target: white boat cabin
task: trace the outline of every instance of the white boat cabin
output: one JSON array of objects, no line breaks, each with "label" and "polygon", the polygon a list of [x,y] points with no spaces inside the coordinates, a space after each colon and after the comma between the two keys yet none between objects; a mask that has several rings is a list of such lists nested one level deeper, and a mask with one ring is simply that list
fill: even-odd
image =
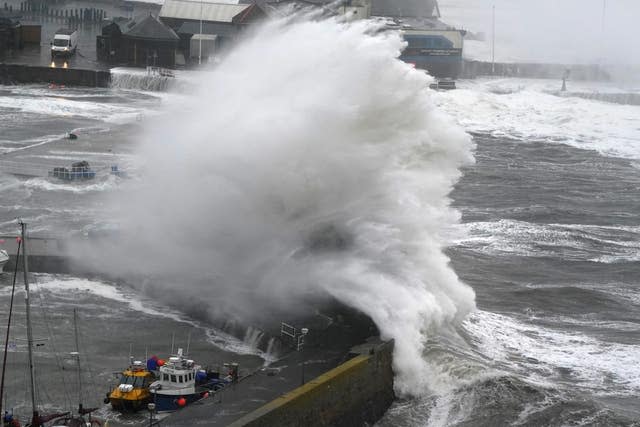
[{"label": "white boat cabin", "polygon": [[187,359],[182,355],[182,349],[178,349],[178,356],[172,356],[164,365],[159,368],[158,380],[151,384],[150,388],[152,392],[156,391],[162,394],[174,394],[179,395],[195,393],[196,381],[196,375],[201,366],[195,364],[193,360]]}]

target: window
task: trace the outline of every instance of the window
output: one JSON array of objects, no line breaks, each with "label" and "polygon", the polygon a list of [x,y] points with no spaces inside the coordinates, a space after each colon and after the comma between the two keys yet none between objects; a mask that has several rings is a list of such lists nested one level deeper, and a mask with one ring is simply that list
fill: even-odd
[{"label": "window", "polygon": [[169,381],[169,374],[165,373],[163,375],[163,381]]},{"label": "window", "polygon": [[179,383],[183,383],[183,376],[181,375],[179,376],[178,377]]},{"label": "window", "polygon": [[177,383],[176,375],[171,375],[171,382]]}]

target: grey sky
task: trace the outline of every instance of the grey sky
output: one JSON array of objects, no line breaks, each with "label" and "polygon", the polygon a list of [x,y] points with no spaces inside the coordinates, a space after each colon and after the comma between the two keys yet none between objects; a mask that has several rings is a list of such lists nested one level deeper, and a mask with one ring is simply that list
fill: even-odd
[{"label": "grey sky", "polygon": [[629,63],[640,64],[640,45],[638,34],[638,25],[640,21],[640,0],[606,0],[606,10],[604,30],[602,24],[603,8],[604,0],[440,0],[440,7],[444,21],[476,32],[485,32],[489,40],[491,32],[491,14],[492,5],[496,6],[496,55],[498,60],[506,60],[513,59],[546,62],[588,62]]}]

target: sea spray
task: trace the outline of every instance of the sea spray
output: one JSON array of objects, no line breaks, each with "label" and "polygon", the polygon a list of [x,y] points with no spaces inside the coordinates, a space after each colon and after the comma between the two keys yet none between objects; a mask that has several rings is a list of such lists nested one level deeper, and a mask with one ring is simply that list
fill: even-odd
[{"label": "sea spray", "polygon": [[399,32],[382,32],[379,23],[368,21],[345,23],[334,19],[271,21],[251,34],[202,80],[197,93],[169,109],[163,119],[150,122],[140,151],[146,162],[145,175],[121,206],[122,230],[117,253],[107,264],[120,272],[154,272],[153,284],[217,315],[229,312],[255,318],[274,310],[304,310],[303,301],[332,297],[370,315],[385,338],[396,339],[397,391],[402,394],[422,394],[433,380],[423,353],[426,336],[439,328],[460,322],[474,307],[474,292],[458,280],[441,249],[447,242],[441,231],[458,220],[458,213],[449,207],[448,195],[460,175],[459,168],[473,161],[471,139],[433,106],[428,88],[431,78],[397,59],[405,44]]}]

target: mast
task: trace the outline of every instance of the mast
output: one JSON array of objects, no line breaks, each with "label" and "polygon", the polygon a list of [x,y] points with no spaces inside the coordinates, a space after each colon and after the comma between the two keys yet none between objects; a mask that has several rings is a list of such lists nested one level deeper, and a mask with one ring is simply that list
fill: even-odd
[{"label": "mast", "polygon": [[0,416],[2,416],[2,421],[0,421],[0,425],[4,426],[4,414],[2,410],[5,378],[7,358],[8,346],[10,335],[10,331],[12,316],[17,275],[18,263],[22,241],[22,238],[18,243],[18,247],[16,255],[16,262],[15,262],[11,296],[8,317],[7,327],[3,358],[2,371],[0,383]]},{"label": "mast", "polygon": [[21,221],[20,220],[21,232],[21,236],[23,255],[23,267],[25,291],[26,319],[27,327],[28,357],[30,380],[30,385],[32,409],[32,418],[31,427],[41,427],[41,424],[36,402],[35,371],[33,360],[33,335],[31,322],[30,303],[28,272],[28,257],[26,239],[26,230],[27,224]]},{"label": "mast", "polygon": [[77,310],[75,307],[73,311],[74,317],[74,333],[75,341],[76,357],[78,377],[78,413],[81,417],[83,411],[82,396],[82,380],[80,358],[79,346],[78,329],[77,314]]}]

